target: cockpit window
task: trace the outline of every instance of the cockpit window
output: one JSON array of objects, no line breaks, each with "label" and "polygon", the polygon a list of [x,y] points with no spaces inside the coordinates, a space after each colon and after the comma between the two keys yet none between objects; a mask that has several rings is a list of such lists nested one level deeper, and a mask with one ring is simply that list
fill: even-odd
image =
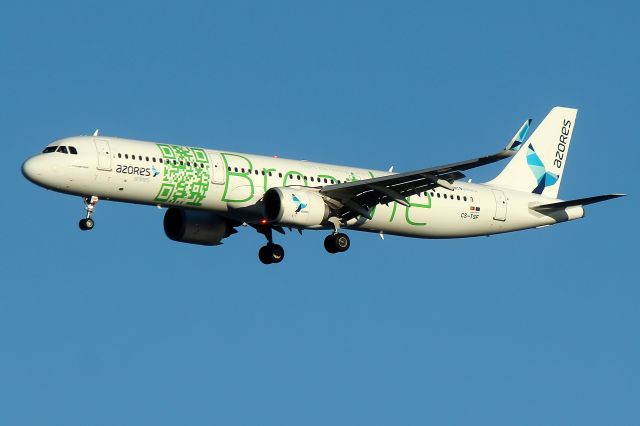
[{"label": "cockpit window", "polygon": [[58,146],[48,146],[41,152],[46,153],[48,153],[55,152]]},{"label": "cockpit window", "polygon": [[72,154],[77,155],[77,151],[75,147],[71,146],[69,146],[69,152]]},{"label": "cockpit window", "polygon": [[63,154],[68,154],[68,151],[66,146],[59,146],[56,152],[65,153]]}]

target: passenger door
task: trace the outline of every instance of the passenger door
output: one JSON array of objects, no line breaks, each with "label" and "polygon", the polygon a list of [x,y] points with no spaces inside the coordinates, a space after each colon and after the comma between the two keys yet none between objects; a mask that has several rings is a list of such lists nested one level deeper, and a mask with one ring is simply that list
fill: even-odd
[{"label": "passenger door", "polygon": [[495,200],[496,204],[496,208],[494,218],[495,220],[504,221],[506,220],[507,208],[507,200],[503,191],[497,190],[492,190]]},{"label": "passenger door", "polygon": [[110,171],[112,169],[111,160],[110,148],[109,141],[105,139],[94,138],[94,142],[96,149],[98,158],[97,169],[100,170]]}]

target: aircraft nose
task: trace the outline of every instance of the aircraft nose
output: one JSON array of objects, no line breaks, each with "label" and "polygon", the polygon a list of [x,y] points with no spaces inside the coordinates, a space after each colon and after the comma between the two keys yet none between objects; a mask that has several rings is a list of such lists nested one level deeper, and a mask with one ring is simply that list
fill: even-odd
[{"label": "aircraft nose", "polygon": [[35,156],[26,160],[22,165],[22,173],[26,178],[34,183],[39,183],[42,177],[43,171],[42,162],[40,156]]}]

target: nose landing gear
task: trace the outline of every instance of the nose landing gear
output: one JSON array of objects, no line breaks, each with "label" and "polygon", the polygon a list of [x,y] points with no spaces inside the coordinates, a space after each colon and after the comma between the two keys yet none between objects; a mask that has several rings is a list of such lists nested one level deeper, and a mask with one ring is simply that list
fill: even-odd
[{"label": "nose landing gear", "polygon": [[93,229],[95,224],[93,219],[91,217],[94,211],[96,205],[99,200],[98,196],[93,196],[89,197],[85,196],[83,198],[84,205],[85,203],[86,218],[79,220],[79,226],[81,230],[85,231]]}]

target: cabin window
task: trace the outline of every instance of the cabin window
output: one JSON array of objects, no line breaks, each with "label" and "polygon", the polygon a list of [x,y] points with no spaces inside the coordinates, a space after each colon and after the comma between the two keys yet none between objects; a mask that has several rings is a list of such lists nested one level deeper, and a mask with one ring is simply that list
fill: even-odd
[{"label": "cabin window", "polygon": [[272,175],[272,172],[270,171],[269,170],[268,174],[271,178]]},{"label": "cabin window", "polygon": [[122,154],[120,153],[117,154],[118,158],[122,158]]},{"label": "cabin window", "polygon": [[256,176],[257,174],[258,176],[259,172],[257,169],[254,171]]},{"label": "cabin window", "polygon": [[441,196],[441,194],[439,193],[437,193],[437,198],[440,198]]},{"label": "cabin window", "polygon": [[460,202],[460,198],[461,199],[459,195],[457,197],[458,202],[459,200]]},{"label": "cabin window", "polygon": [[[204,168],[204,164],[202,163],[200,163],[201,168]],[[217,165],[216,166],[217,168]]]},{"label": "cabin window", "polygon": [[282,174],[280,171],[278,174],[280,178],[282,178]]},{"label": "cabin window", "polygon": [[147,156],[145,157],[147,162],[149,161],[149,157]]},{"label": "cabin window", "polygon": [[314,182],[314,178],[313,176],[309,179],[313,182]]},{"label": "cabin window", "polygon": [[140,161],[142,161],[142,157],[140,154],[138,157]]},{"label": "cabin window", "polygon": [[131,155],[131,157],[134,161],[136,157],[135,155]]},{"label": "cabin window", "polygon": [[300,180],[301,179],[300,175],[297,175],[297,180]]},{"label": "cabin window", "polygon": [[152,157],[152,162],[156,163],[154,162],[156,162],[156,158],[154,157]]},{"label": "cabin window", "polygon": [[159,163],[163,163],[163,158],[159,158]]},{"label": "cabin window", "polygon": [[464,195],[463,199],[466,203],[467,200],[467,197],[465,196]]},{"label": "cabin window", "polygon": [[238,168],[236,167],[234,167],[234,172],[238,173],[236,172],[238,172]]}]

